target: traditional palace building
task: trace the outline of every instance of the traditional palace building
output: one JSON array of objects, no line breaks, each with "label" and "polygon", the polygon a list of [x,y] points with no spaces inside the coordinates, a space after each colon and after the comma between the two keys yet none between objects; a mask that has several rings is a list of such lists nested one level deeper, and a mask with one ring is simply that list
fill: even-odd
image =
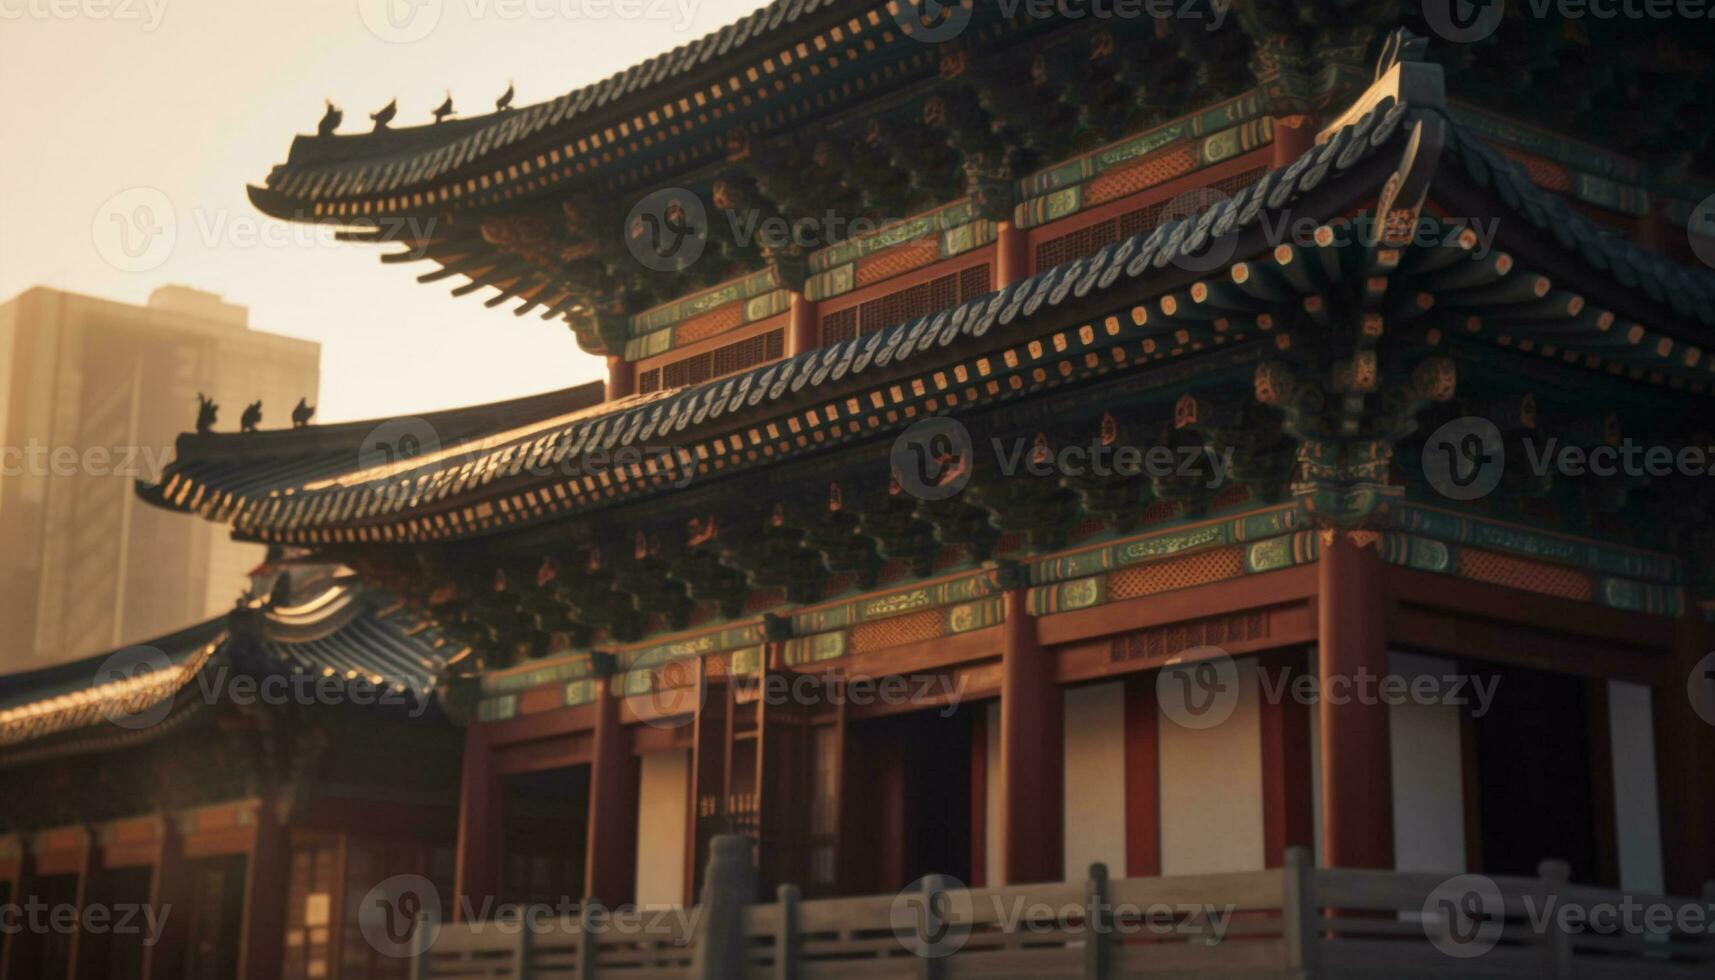
[{"label": "traditional palace building", "polygon": [[[741,22],[595,85],[538,105],[411,128],[300,137],[252,200],[275,218],[334,223],[457,293],[566,324],[610,368],[608,384],[427,417],[274,432],[189,434],[145,501],[223,524],[291,565],[338,564],[361,595],[391,595],[441,640],[435,721],[409,730],[431,745],[462,724],[455,838],[374,810],[339,836],[345,879],[365,833],[455,843],[451,881],[435,881],[444,927],[418,975],[488,975],[797,976],[890,976],[919,967],[888,931],[885,897],[930,874],[924,894],[982,896],[1045,882],[1051,894],[1230,902],[1258,913],[1220,946],[989,934],[926,973],[1107,976],[1163,968],[1278,976],[1466,973],[1701,976],[1690,931],[1530,933],[1518,896],[1696,894],[1715,873],[1715,682],[1709,676],[1714,498],[1706,474],[1577,471],[1539,459],[1665,446],[1676,461],[1709,444],[1715,285],[1691,222],[1709,193],[1708,57],[1669,24],[1615,26],[1611,47],[1519,17],[1482,42],[1425,47],[1413,3],[1186,4],[1170,18],[1077,16],[1065,6],[778,0]],[[1464,873],[1496,885],[1491,959],[1445,957],[1429,916],[1438,883]],[[370,977],[350,956],[305,957],[297,872],[265,897],[290,899],[244,976]],[[601,932],[588,908],[692,904],[706,911],[691,947]],[[549,942],[483,932],[483,903],[553,901],[591,899]],[[16,838],[14,863],[41,874],[58,834],[110,833],[114,796]],[[371,793],[428,763],[420,749],[374,741]],[[296,816],[263,806],[253,836],[300,835]],[[368,633],[343,641],[353,657],[374,656]]]}]

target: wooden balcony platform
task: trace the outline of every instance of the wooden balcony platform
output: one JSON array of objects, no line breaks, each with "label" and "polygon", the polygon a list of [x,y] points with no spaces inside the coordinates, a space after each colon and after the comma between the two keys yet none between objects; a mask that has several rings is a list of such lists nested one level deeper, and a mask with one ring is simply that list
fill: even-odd
[{"label": "wooden balcony platform", "polygon": [[[1392,980],[1453,977],[1684,978],[1715,976],[1715,891],[1700,899],[1640,896],[1564,883],[1548,862],[1544,878],[1486,878],[1493,886],[1475,906],[1438,874],[1312,868],[1303,850],[1293,850],[1286,868],[1250,873],[1110,880],[1099,865],[1087,881],[984,889],[944,889],[885,896],[798,901],[793,886],[782,887],[779,901],[735,909],[733,935],[718,936],[704,905],[661,913],[641,912],[605,917],[598,909],[521,928],[516,920],[442,925],[429,951],[415,961],[413,977],[422,980],[564,980],[605,977],[651,980],[858,980],[865,978],[1386,978]],[[1561,910],[1622,910],[1630,903],[1635,924],[1672,915],[1686,928],[1568,927]],[[700,944],[726,943],[736,967],[717,967]],[[1465,919],[1435,911],[1461,900],[1481,914]]]}]

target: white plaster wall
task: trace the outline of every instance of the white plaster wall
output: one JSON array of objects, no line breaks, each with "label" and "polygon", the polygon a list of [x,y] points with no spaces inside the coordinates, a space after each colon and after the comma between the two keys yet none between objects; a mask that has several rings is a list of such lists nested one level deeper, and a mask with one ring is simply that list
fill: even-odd
[{"label": "white plaster wall", "polygon": [[[1399,870],[1459,873],[1466,871],[1466,855],[1460,706],[1455,704],[1424,704],[1408,702],[1389,706],[1395,864]],[[1449,678],[1461,673],[1453,662],[1443,659],[1396,652],[1389,654],[1389,671],[1408,680],[1419,677]],[[1437,692],[1454,691],[1446,684],[1438,684]],[[1457,691],[1469,695],[1468,687]]]},{"label": "white plaster wall", "polygon": [[986,739],[985,822],[986,832],[984,860],[985,882],[992,887],[1002,881],[1004,841],[1003,814],[1004,802],[1004,775],[1001,765],[1001,718],[999,701],[992,701],[985,708],[987,713],[985,725]]},{"label": "white plaster wall", "polygon": [[1259,696],[1256,672],[1249,661],[1240,664],[1240,697],[1233,713],[1225,722],[1204,730],[1187,729],[1171,719],[1165,711],[1159,714],[1162,874],[1171,875],[1262,870],[1264,866],[1264,822],[1262,788]]},{"label": "white plaster wall", "polygon": [[688,809],[688,787],[690,752],[687,748],[642,755],[641,761],[636,887],[636,901],[639,906],[683,905]]},{"label": "white plaster wall", "polygon": [[1634,894],[1662,894],[1665,889],[1651,691],[1647,686],[1612,680],[1608,685],[1609,727],[1613,766],[1615,812],[1621,889]]},{"label": "white plaster wall", "polygon": [[1120,682],[1066,689],[1063,698],[1064,730],[1064,836],[1065,880],[1083,880],[1093,862],[1105,862],[1111,877],[1124,877],[1126,865],[1126,831],[1124,746],[1124,689]]}]

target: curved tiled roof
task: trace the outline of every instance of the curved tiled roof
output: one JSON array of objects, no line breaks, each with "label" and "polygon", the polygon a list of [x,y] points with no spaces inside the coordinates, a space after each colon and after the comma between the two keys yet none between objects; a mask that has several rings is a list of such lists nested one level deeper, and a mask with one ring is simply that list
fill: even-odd
[{"label": "curved tiled roof", "polygon": [[357,135],[298,137],[287,160],[269,175],[266,188],[252,188],[252,198],[259,208],[276,216],[301,217],[300,209],[330,198],[396,194],[427,186],[519,146],[554,133],[582,132],[622,121],[623,116],[643,109],[652,119],[659,110],[643,103],[669,84],[687,82],[713,69],[721,58],[768,54],[814,31],[848,20],[877,24],[888,4],[858,4],[848,0],[775,0],[739,21],[603,80],[541,103],[456,122]]},{"label": "curved tiled roof", "polygon": [[[220,664],[241,663],[270,675],[327,676],[413,696],[419,704],[430,696],[439,674],[456,650],[427,622],[385,596],[341,580],[331,580],[296,606],[277,608],[261,602],[246,603],[234,611],[161,638],[41,670],[0,677],[0,745],[12,745],[97,727],[105,721],[124,718],[123,729],[162,729],[172,718],[207,701],[192,691],[200,676]],[[129,723],[153,712],[162,714],[156,725]],[[163,710],[162,702],[177,698],[177,703]]]},{"label": "curved tiled roof", "polygon": [[[1302,209],[1305,196],[1339,184],[1349,203],[1378,189],[1394,160],[1368,164],[1382,146],[1403,146],[1407,119],[1427,119],[1389,101],[1343,127],[1291,165],[1271,171],[1232,198],[991,294],[887,329],[725,378],[622,403],[470,453],[453,468],[435,464],[414,471],[348,472],[336,486],[234,484],[221,456],[190,455],[175,461],[157,486],[141,488],[148,499],[234,525],[242,536],[306,543],[452,538],[485,532],[493,526],[585,511],[637,492],[653,492],[707,462],[685,448],[695,439],[736,452],[744,429],[816,400],[832,408],[856,392],[947,367],[950,358],[989,353],[1014,338],[996,339],[1050,311],[1129,286],[1124,302],[1183,286],[1182,262],[1217,237],[1260,243],[1263,216],[1331,219],[1344,211],[1313,214]],[[1656,256],[1610,232],[1529,181],[1522,170],[1473,137],[1461,137],[1448,119],[1448,151],[1466,180],[1437,178],[1435,188],[1498,195],[1501,207],[1528,219],[1530,235],[1507,223],[1501,230],[1510,247],[1558,261],[1576,255],[1589,269],[1566,281],[1581,291],[1587,279],[1618,283],[1616,311],[1702,326],[1715,323],[1715,277]],[[590,454],[644,446],[671,447],[635,479],[549,483],[538,474],[583,470],[580,462]],[[520,489],[510,512],[492,502],[501,485]],[[829,425],[813,443],[839,443],[846,436]],[[1695,335],[1679,340],[1687,358],[1701,358]],[[1008,365],[994,367],[995,380],[1030,369]],[[776,440],[788,451],[810,448],[801,434],[793,447]],[[743,436],[750,450],[761,442],[753,430]],[[1470,214],[1497,213],[1487,201]],[[455,528],[434,518],[452,514]]]}]

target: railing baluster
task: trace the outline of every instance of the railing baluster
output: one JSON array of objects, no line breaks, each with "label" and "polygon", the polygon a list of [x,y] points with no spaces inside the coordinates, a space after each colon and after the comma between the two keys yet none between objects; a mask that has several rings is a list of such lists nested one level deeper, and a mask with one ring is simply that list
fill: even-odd
[{"label": "railing baluster", "polygon": [[918,938],[922,954],[919,958],[918,973],[920,980],[940,980],[946,975],[945,959],[948,954],[942,949],[946,930],[941,915],[940,897],[946,890],[946,879],[940,875],[930,874],[922,879],[925,907],[924,914],[918,918]]},{"label": "railing baluster", "polygon": [[1106,865],[1098,862],[1091,865],[1086,886],[1086,912],[1084,954],[1084,977],[1088,980],[1106,980],[1109,974],[1111,924],[1109,920],[1109,875]]},{"label": "railing baluster", "polygon": [[1286,848],[1282,873],[1282,924],[1288,969],[1310,974],[1318,967],[1320,947],[1320,916],[1316,894],[1315,869],[1309,849],[1300,846]]},{"label": "railing baluster", "polygon": [[800,939],[798,932],[798,905],[801,895],[798,885],[784,884],[777,889],[779,911],[774,953],[774,980],[793,980],[797,977]]},{"label": "railing baluster", "polygon": [[533,941],[533,936],[529,926],[530,918],[528,908],[521,906],[518,912],[518,935],[514,946],[515,964],[515,977],[519,980],[529,980],[532,975],[531,961]]},{"label": "railing baluster", "polygon": [[[1549,916],[1547,935],[1544,944],[1545,970],[1544,976],[1564,980],[1573,976],[1573,957],[1572,938],[1569,932],[1561,927],[1559,915]],[[1559,894],[1570,879],[1570,865],[1564,860],[1547,859],[1538,864],[1538,875],[1544,881],[1546,895],[1551,898]]]},{"label": "railing baluster", "polygon": [[600,947],[595,921],[600,907],[598,900],[592,897],[585,901],[579,915],[579,931],[577,963],[577,980],[590,980],[597,975]]},{"label": "railing baluster", "polygon": [[[417,951],[411,960],[409,976],[411,980],[431,980],[431,964],[432,944]],[[433,928],[430,913],[420,912],[416,918],[416,930],[413,934],[413,940],[426,934],[425,930]]]}]

